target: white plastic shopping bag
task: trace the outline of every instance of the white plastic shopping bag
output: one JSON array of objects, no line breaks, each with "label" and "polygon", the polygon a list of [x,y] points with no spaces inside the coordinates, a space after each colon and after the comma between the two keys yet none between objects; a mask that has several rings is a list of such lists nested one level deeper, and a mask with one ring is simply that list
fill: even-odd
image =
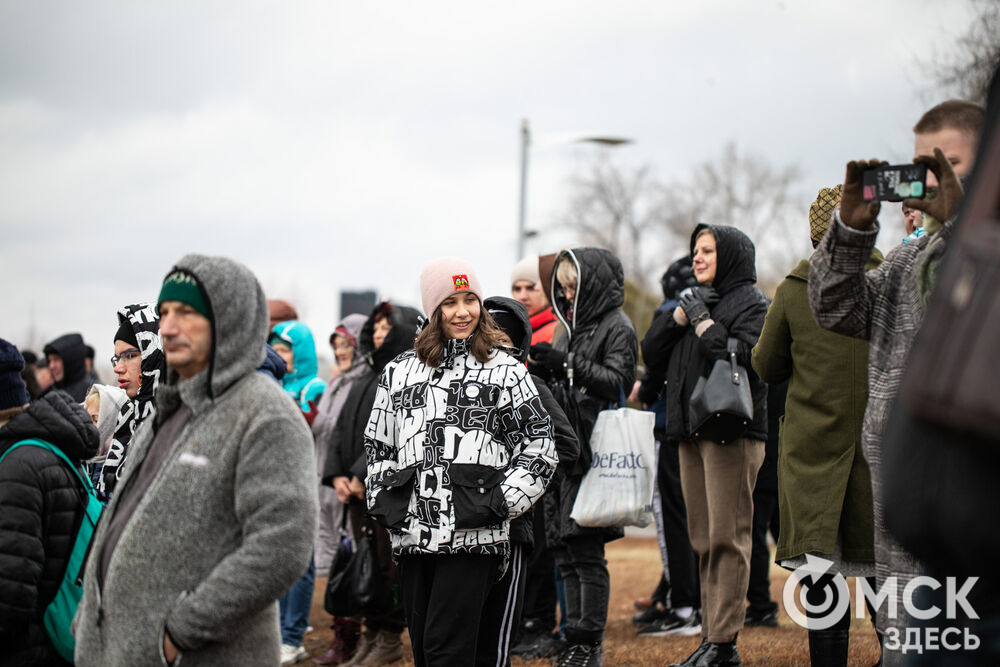
[{"label": "white plastic shopping bag", "polygon": [[620,408],[600,411],[590,441],[593,457],[591,466],[584,476],[570,516],[582,527],[646,526],[653,520],[652,499],[655,480],[654,413],[625,407],[623,394]]}]

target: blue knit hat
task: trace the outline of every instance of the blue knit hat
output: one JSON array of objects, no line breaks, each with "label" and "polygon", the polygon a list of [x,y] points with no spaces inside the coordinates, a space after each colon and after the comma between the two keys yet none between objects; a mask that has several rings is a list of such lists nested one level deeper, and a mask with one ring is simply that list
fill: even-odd
[{"label": "blue knit hat", "polygon": [[0,411],[22,407],[28,404],[29,400],[25,385],[20,374],[24,367],[24,361],[17,347],[0,337]]}]

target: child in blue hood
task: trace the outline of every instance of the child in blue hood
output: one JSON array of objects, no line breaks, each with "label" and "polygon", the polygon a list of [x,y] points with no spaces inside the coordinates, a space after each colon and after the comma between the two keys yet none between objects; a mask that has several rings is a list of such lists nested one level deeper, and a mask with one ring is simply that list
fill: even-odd
[{"label": "child in blue hood", "polygon": [[294,398],[305,413],[313,412],[313,408],[309,403],[316,404],[323,393],[326,385],[318,376],[318,366],[313,335],[307,326],[301,322],[292,320],[278,323],[273,327],[268,343],[286,362],[287,370],[280,382],[286,392]]},{"label": "child in blue hood", "polygon": [[[287,370],[281,381],[282,387],[296,401],[310,426],[317,412],[316,406],[324,391],[327,384],[317,376],[318,366],[313,335],[305,324],[295,320],[277,323],[272,328],[268,343],[284,360]],[[303,646],[303,639],[308,623],[314,587],[315,563],[311,559],[308,569],[298,581],[279,602],[282,642],[282,664],[292,664],[304,658],[307,654]]]}]

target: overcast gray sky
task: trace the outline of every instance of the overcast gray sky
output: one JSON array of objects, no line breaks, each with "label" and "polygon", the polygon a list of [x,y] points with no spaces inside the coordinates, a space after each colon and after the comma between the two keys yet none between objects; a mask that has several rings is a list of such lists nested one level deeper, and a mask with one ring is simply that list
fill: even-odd
[{"label": "overcast gray sky", "polygon": [[[153,299],[172,263],[188,251],[232,256],[252,267],[270,296],[294,300],[327,357],[326,338],[337,322],[339,289],[374,288],[384,296],[419,306],[418,273],[429,258],[452,253],[472,261],[488,293],[505,293],[516,250],[520,119],[528,117],[537,136],[583,130],[632,137],[634,144],[614,150],[614,160],[624,165],[652,164],[661,179],[683,178],[690,166],[718,155],[728,140],[776,165],[799,164],[806,203],[819,187],[840,182],[846,160],[877,155],[896,162],[912,157],[912,126],[925,108],[946,98],[929,87],[916,59],[963,31],[969,17],[963,3],[920,0],[617,2],[186,2],[152,3],[0,0],[0,276],[0,335],[20,345],[40,344],[66,331],[81,331],[98,352],[101,372],[107,375],[118,306]],[[551,229],[567,199],[567,178],[593,155],[593,147],[552,146],[531,154],[528,227],[545,231],[528,249],[547,253],[574,239]]]}]

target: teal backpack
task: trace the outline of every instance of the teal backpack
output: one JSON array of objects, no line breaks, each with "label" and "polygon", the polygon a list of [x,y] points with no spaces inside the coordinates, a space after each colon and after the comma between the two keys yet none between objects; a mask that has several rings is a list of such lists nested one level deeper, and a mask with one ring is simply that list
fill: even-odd
[{"label": "teal backpack", "polygon": [[14,444],[0,458],[0,462],[12,451],[18,447],[27,445],[40,447],[48,450],[61,458],[80,480],[86,497],[85,511],[71,551],[63,578],[54,598],[44,611],[43,624],[52,643],[61,657],[72,664],[74,658],[75,640],[71,633],[70,628],[83,592],[82,580],[83,576],[83,567],[93,534],[103,508],[88,477],[82,476],[69,459],[61,450],[52,444],[38,439],[27,439]]}]

